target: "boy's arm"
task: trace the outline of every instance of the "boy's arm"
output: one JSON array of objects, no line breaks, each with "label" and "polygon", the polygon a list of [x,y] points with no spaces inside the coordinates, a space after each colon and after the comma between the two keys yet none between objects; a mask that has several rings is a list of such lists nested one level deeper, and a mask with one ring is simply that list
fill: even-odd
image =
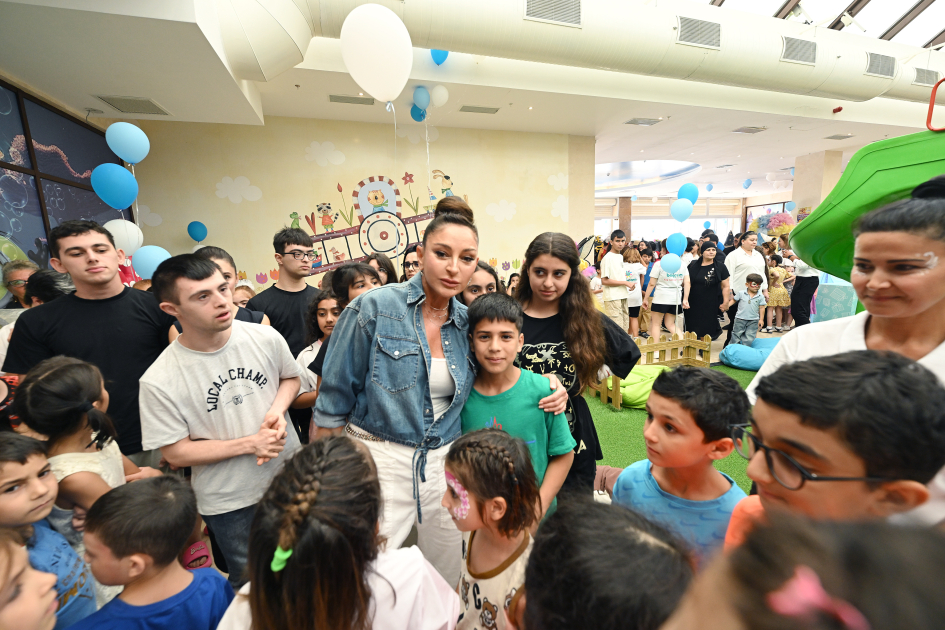
[{"label": "boy's arm", "polygon": [[574,451],[568,451],[570,452],[550,458],[540,490],[541,504],[541,517],[543,518],[555,497],[560,490],[571,467],[574,457]]},{"label": "boy's arm", "polygon": [[244,455],[256,455],[258,465],[276,457],[284,449],[285,439],[278,436],[285,434],[284,428],[278,429],[264,423],[256,434],[230,440],[193,440],[188,436],[173,444],[161,447],[162,454],[169,464],[179,468],[188,466],[207,465]]}]

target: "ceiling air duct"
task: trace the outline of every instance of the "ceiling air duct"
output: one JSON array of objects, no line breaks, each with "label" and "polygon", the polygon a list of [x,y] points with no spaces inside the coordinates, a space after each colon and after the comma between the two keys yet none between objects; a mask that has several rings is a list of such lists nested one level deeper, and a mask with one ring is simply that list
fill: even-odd
[{"label": "ceiling air duct", "polygon": [[310,11],[303,0],[297,3],[292,0],[215,0],[226,58],[234,75],[238,78],[257,81],[267,81],[301,62],[314,34]]}]

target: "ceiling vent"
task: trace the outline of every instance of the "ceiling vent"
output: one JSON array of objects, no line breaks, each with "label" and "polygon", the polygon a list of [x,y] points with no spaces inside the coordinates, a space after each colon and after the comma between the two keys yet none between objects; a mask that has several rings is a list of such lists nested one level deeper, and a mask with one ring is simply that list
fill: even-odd
[{"label": "ceiling vent", "polygon": [[525,19],[547,22],[569,26],[581,27],[581,0],[526,0]]},{"label": "ceiling vent", "polygon": [[853,137],[853,134],[836,134],[831,136],[826,137],[823,139],[834,140],[846,140]]},{"label": "ceiling vent", "polygon": [[810,41],[784,36],[782,54],[780,60],[790,62],[814,65],[816,61],[817,43]]},{"label": "ceiling vent", "polygon": [[887,78],[892,78],[895,76],[896,62],[895,57],[873,53],[867,53],[868,57],[868,63],[865,74]]},{"label": "ceiling vent", "polygon": [[915,78],[912,84],[927,86],[934,86],[940,79],[940,75],[937,71],[921,68],[915,68]]},{"label": "ceiling vent", "polygon": [[458,111],[468,113],[491,114],[496,114],[499,110],[499,108],[492,107],[488,107],[474,106],[465,105]]},{"label": "ceiling vent", "polygon": [[733,133],[746,134],[755,134],[766,131],[766,127],[749,127],[747,126],[738,128],[732,131]]},{"label": "ceiling vent", "polygon": [[95,95],[95,97],[102,101],[121,113],[128,114],[143,114],[168,116],[171,114],[152,100],[147,98],[139,97],[108,96]]},{"label": "ceiling vent", "polygon": [[329,95],[329,99],[331,103],[336,103],[360,105],[366,105],[371,106],[375,104],[375,99],[371,97],[361,97],[338,95]]},{"label": "ceiling vent", "polygon": [[717,23],[680,16],[678,16],[679,24],[677,34],[677,43],[696,46],[716,49],[720,49],[721,37],[720,38],[721,25]]},{"label": "ceiling vent", "polygon": [[642,118],[632,118],[623,124],[642,126],[652,126],[658,124],[662,119]]}]

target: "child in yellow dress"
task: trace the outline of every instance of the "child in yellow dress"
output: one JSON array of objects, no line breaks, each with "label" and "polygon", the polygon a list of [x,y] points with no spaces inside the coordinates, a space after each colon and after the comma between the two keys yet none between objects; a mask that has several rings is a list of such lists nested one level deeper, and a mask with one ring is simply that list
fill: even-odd
[{"label": "child in yellow dress", "polygon": [[[767,325],[762,331],[767,333],[782,332],[782,322],[784,315],[783,309],[790,306],[790,296],[783,283],[794,278],[789,272],[780,266],[783,259],[779,254],[772,254],[767,261],[770,281],[767,313]],[[776,322],[776,326],[772,328],[773,318]]]}]

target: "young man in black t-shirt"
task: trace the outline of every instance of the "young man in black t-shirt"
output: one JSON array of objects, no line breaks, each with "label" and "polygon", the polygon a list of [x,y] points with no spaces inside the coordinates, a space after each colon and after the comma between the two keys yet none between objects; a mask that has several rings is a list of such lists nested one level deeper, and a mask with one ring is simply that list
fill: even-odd
[{"label": "young man in black t-shirt", "polygon": [[[286,341],[293,356],[297,357],[305,348],[306,320],[309,302],[320,290],[306,283],[315,255],[311,236],[300,229],[284,228],[275,234],[273,242],[279,273],[276,284],[253,297],[246,305],[247,309],[263,312],[267,315],[273,328],[281,334]],[[290,415],[303,443],[307,442],[309,423],[311,416],[311,409],[290,409]]]},{"label": "young man in black t-shirt", "polygon": [[[118,268],[125,259],[124,252],[116,249],[112,235],[94,221],[65,221],[50,231],[48,240],[53,268],[70,275],[77,289],[74,293],[30,309],[18,318],[2,368],[7,373],[24,374],[45,359],[59,355],[75,357],[96,365],[102,373],[110,399],[108,411],[118,432],[118,446],[128,456],[142,452],[138,398],[138,380],[168,345],[168,335],[174,319],[160,309],[153,294],[123,286]],[[139,465],[157,464],[145,456],[138,456]]]}]

